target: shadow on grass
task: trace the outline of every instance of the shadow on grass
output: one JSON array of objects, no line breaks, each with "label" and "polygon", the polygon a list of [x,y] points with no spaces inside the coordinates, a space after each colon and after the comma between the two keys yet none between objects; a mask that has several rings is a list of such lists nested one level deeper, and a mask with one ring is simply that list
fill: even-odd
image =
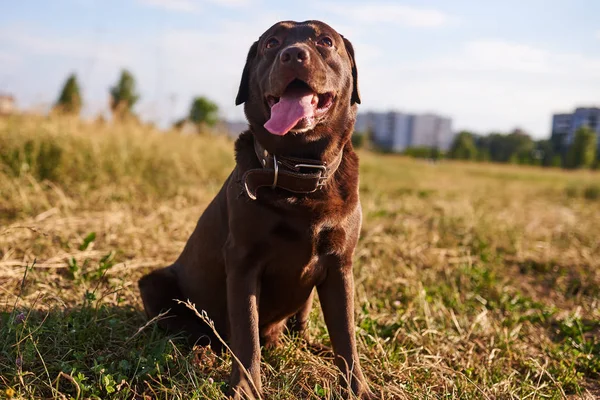
[{"label": "shadow on grass", "polygon": [[183,337],[168,336],[153,323],[140,331],[147,321],[143,313],[133,307],[93,306],[84,306],[46,311],[31,309],[20,309],[0,312],[0,379],[0,394],[10,394],[18,398],[72,398],[76,399],[91,398],[135,399],[156,398],[223,398],[226,375],[226,364],[205,348],[194,348],[192,352]]}]

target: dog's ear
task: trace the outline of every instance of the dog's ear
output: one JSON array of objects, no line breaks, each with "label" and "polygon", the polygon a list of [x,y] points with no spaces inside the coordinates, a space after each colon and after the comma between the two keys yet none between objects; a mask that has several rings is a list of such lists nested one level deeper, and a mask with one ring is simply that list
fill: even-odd
[{"label": "dog's ear", "polygon": [[358,86],[357,66],[356,65],[354,51],[352,44],[349,40],[342,36],[344,42],[345,48],[348,54],[351,61],[352,69],[353,85],[353,89],[351,99],[351,105],[356,104],[354,103],[360,104],[361,102]]},{"label": "dog's ear", "polygon": [[246,63],[244,67],[240,84],[236,98],[236,106],[241,104],[247,101],[249,93],[250,75],[250,71],[252,63],[257,54],[258,44],[256,40],[250,48],[247,56]]}]

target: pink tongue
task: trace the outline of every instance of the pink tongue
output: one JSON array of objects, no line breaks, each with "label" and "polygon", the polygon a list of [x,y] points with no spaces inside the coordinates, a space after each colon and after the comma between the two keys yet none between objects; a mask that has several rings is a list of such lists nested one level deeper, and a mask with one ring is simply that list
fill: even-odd
[{"label": "pink tongue", "polygon": [[280,99],[280,101],[271,107],[271,118],[266,122],[264,126],[270,133],[282,136],[289,132],[298,122],[304,118],[309,118],[313,116],[315,107],[313,100],[316,102],[316,97],[312,91],[304,90],[288,90]]}]

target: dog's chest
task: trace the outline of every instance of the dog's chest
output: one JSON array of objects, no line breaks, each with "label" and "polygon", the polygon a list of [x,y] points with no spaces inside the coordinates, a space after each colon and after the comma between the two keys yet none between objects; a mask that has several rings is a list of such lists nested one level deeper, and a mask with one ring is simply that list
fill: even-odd
[{"label": "dog's chest", "polygon": [[294,313],[305,303],[314,287],[320,283],[326,275],[326,267],[323,258],[327,255],[343,251],[345,242],[345,232],[338,228],[319,226],[306,226],[281,223],[272,231],[271,240],[273,252],[266,261],[261,278],[261,320],[265,323],[278,320]]},{"label": "dog's chest", "polygon": [[272,257],[268,260],[265,270],[267,276],[280,282],[290,279],[297,284],[315,285],[324,272],[320,262],[321,257],[333,254],[341,254],[346,246],[346,232],[340,227],[333,226],[329,224],[291,224],[282,220],[271,230],[269,241],[272,245]]}]

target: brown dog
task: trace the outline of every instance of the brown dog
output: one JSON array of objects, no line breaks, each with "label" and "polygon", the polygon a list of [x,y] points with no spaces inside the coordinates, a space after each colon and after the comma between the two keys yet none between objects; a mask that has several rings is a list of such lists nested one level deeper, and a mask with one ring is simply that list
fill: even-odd
[{"label": "brown dog", "polygon": [[372,396],[361,370],[355,342],[352,260],[361,225],[361,212],[358,190],[358,160],[350,141],[356,116],[356,103],[360,103],[352,44],[326,24],[315,20],[299,23],[287,21],[273,25],[250,47],[236,101],[237,105],[244,103],[250,130],[241,134],[236,143],[236,166],[218,194],[203,214],[180,256],[174,264],[146,275],[139,283],[145,309],[150,318],[169,308],[171,317],[159,321],[162,326],[173,331],[186,331],[193,339],[220,348],[210,328],[174,299],[191,300],[199,310],[205,310],[221,336],[225,338],[244,368],[234,361],[231,384],[236,397],[253,397],[252,391],[260,391],[260,345],[275,346],[286,325],[293,331],[304,334],[312,304],[313,290],[316,286],[338,366],[354,393],[365,399]]}]

